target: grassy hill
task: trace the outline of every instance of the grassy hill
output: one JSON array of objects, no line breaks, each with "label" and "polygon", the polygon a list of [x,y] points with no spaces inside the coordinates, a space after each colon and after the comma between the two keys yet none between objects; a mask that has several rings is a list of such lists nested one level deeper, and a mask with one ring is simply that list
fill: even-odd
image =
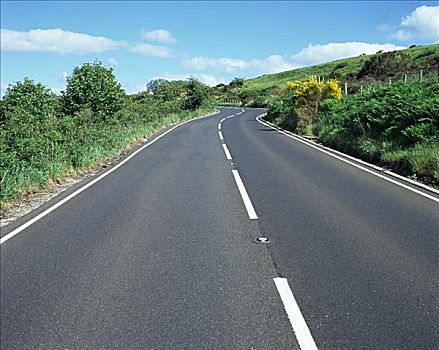
[{"label": "grassy hill", "polygon": [[[337,77],[340,81],[344,82],[380,80],[383,76],[377,77],[369,76],[364,76],[362,80],[357,77],[367,61],[377,54],[372,55],[365,55],[338,60],[326,63],[273,74],[268,74],[257,78],[249,79],[244,82],[243,90],[258,90],[258,91],[270,89],[275,87],[284,86],[287,81],[301,80],[306,79],[311,75],[326,77]],[[414,75],[419,73],[419,69],[423,69],[425,74],[432,74],[437,72],[437,67],[439,59],[439,43],[433,45],[417,46],[407,49],[398,51],[398,53],[408,54],[409,63],[396,68],[397,71],[388,71],[385,75],[397,78],[406,73],[410,75]]]}]

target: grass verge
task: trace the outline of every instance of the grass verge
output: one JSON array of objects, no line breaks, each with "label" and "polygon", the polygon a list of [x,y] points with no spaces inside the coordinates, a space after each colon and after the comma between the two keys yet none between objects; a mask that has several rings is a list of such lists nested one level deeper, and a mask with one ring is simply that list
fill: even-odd
[{"label": "grass verge", "polygon": [[[159,118],[138,120],[130,123],[98,124],[80,126],[76,125],[60,136],[58,140],[45,138],[44,142],[53,142],[52,150],[45,153],[44,161],[34,162],[22,162],[14,161],[14,154],[7,153],[4,161],[8,164],[0,179],[0,207],[4,209],[33,193],[46,189],[55,183],[61,183],[63,178],[95,168],[115,158],[124,151],[160,130],[176,123],[204,115],[213,111],[211,105],[192,111],[181,111],[177,113],[171,113]],[[63,132],[63,125],[57,125],[57,131]],[[45,151],[51,147],[44,147]]]}]

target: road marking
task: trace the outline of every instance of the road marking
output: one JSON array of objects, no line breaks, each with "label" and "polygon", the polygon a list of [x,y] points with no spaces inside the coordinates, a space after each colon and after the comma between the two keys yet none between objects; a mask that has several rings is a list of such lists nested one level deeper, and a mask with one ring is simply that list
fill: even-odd
[{"label": "road marking", "polygon": [[237,185],[242,198],[247,211],[248,215],[250,219],[258,219],[258,217],[252,204],[245,187],[239,174],[238,170],[232,170],[232,173],[234,177],[235,181]]},{"label": "road marking", "polygon": [[224,140],[223,135],[221,131],[218,132],[220,140],[223,141]]},{"label": "road marking", "polygon": [[221,123],[218,123],[218,130],[221,130]]},{"label": "road marking", "polygon": [[226,144],[223,143],[222,146],[224,150],[226,157],[227,160],[232,160],[231,154],[230,153],[228,149]]},{"label": "road marking", "polygon": [[220,120],[220,122],[221,124],[224,120],[225,121],[226,118],[224,118]]},{"label": "road marking", "polygon": [[165,132],[146,144],[130,155],[118,164],[113,167],[106,172],[77,190],[71,194],[44,211],[30,220],[15,229],[6,235],[0,238],[0,245],[7,241],[14,236],[41,219],[50,213],[82,192],[110,174],[127,162],[137,154],[157,141],[178,127],[185,124],[202,118],[207,117],[220,113],[220,110],[215,113],[184,121],[174,126]]},{"label": "road marking", "polygon": [[277,131],[282,134],[286,136],[320,151],[335,158],[340,160],[353,166],[366,172],[376,176],[406,189],[439,203],[439,199],[435,197],[413,188],[407,185],[401,183],[397,181],[375,172],[362,166],[350,161],[343,158],[321,148],[313,144],[303,140],[297,137],[287,133],[284,131],[274,127],[259,118],[263,115],[261,115],[256,118],[257,121],[266,126]]},{"label": "road marking", "polygon": [[317,350],[317,347],[303,316],[291,290],[288,284],[287,279],[278,277],[273,279],[282,300],[284,307],[294,331],[296,337],[300,347],[303,350]]}]

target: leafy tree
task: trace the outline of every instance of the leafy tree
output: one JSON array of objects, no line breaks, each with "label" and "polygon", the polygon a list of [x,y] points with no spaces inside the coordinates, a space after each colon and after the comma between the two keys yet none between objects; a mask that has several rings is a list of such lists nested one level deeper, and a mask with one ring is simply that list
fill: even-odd
[{"label": "leafy tree", "polygon": [[244,80],[243,78],[235,77],[229,84],[230,87],[233,88],[242,88],[244,84]]},{"label": "leafy tree", "polygon": [[147,83],[146,88],[147,92],[152,93],[154,94],[158,92],[160,85],[167,82],[167,80],[163,79],[154,79],[156,80],[152,80]]},{"label": "leafy tree", "polygon": [[1,105],[1,123],[10,122],[12,118],[17,126],[32,123],[36,121],[43,121],[49,118],[55,114],[57,107],[57,98],[49,88],[26,77],[22,82],[18,82],[14,84],[9,85],[7,89]]},{"label": "leafy tree", "polygon": [[49,88],[26,77],[23,81],[13,84],[8,87],[1,105],[0,142],[1,156],[0,169],[9,169],[14,165],[19,168],[28,168],[31,164],[41,168],[47,160],[49,147],[51,142],[50,140],[56,132],[55,128],[56,118],[54,118],[58,108],[58,102],[57,97],[53,94]]},{"label": "leafy tree", "polygon": [[98,61],[91,63],[86,63],[79,67],[75,67],[71,76],[67,77],[67,85],[64,93],[63,91],[64,109],[67,114],[74,114],[84,109],[89,109],[97,116],[99,120],[105,120],[113,116],[123,105],[125,93],[120,84],[116,79],[112,68],[107,68]]},{"label": "leafy tree", "polygon": [[183,100],[186,95],[185,81],[165,81],[158,85],[156,90],[155,95],[160,101],[164,102],[179,101]]},{"label": "leafy tree", "polygon": [[202,106],[210,96],[210,91],[209,87],[194,78],[190,78],[186,83],[186,99],[184,105],[184,109],[194,110]]}]

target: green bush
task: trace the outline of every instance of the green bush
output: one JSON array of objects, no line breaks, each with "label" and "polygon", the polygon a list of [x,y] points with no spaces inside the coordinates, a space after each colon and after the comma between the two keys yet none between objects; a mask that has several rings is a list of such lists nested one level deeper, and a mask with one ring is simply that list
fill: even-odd
[{"label": "green bush", "polygon": [[382,80],[388,77],[392,76],[397,72],[409,71],[413,62],[409,54],[401,51],[393,51],[391,52],[382,52],[372,56],[366,61],[360,71],[356,75],[357,79],[362,79],[366,77],[372,77],[378,80]]},{"label": "green bush", "polygon": [[204,105],[209,98],[210,94],[208,86],[200,82],[193,78],[191,78],[185,83],[186,93],[186,98],[184,104],[184,109],[189,110],[195,110],[200,107]]},{"label": "green bush", "polygon": [[101,62],[96,61],[92,63],[86,63],[79,67],[74,68],[72,75],[67,77],[67,82],[66,89],[63,93],[63,105],[65,114],[70,115],[80,112],[81,110],[89,108],[98,120],[104,120],[113,116],[123,105],[125,92],[117,81],[113,72],[113,69],[104,67]]},{"label": "green bush", "polygon": [[5,123],[17,125],[33,123],[46,121],[46,120],[55,115],[58,105],[57,97],[47,87],[28,78],[24,78],[24,80],[8,86],[1,104],[1,124]]},{"label": "green bush", "polygon": [[268,107],[266,119],[284,128],[294,132],[297,128],[298,122],[298,117],[291,105],[286,98],[277,98],[269,102]]},{"label": "green bush", "polygon": [[418,174],[433,177],[438,181],[437,156],[439,149],[439,85],[436,80],[427,80],[396,83],[390,86],[386,85],[376,87],[375,91],[367,92],[350,96],[339,102],[327,100],[322,105],[317,120],[315,129],[318,136],[318,140],[324,144],[367,160],[383,164],[405,174]]}]

